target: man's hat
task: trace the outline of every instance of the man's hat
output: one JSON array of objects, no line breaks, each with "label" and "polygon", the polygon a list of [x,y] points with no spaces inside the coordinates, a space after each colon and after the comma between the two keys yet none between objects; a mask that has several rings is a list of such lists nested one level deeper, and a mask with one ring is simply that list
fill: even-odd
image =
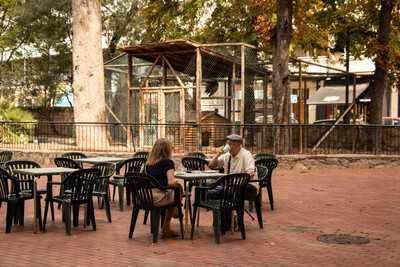
[{"label": "man's hat", "polygon": [[230,134],[232,135],[228,135],[226,138],[226,140],[228,140],[242,143],[243,142],[243,138],[240,135],[236,134]]}]

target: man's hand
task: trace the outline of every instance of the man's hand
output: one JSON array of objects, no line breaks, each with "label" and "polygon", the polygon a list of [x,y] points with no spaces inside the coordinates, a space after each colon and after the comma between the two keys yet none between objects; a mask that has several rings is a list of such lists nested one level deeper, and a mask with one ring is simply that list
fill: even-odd
[{"label": "man's hand", "polygon": [[209,163],[208,165],[210,169],[217,168],[218,166],[218,157],[225,152],[223,150],[224,146],[221,146],[217,148],[217,153],[212,159]]},{"label": "man's hand", "polygon": [[223,154],[224,153],[224,149],[225,145],[221,145],[223,146],[217,147],[217,153],[219,154]]}]

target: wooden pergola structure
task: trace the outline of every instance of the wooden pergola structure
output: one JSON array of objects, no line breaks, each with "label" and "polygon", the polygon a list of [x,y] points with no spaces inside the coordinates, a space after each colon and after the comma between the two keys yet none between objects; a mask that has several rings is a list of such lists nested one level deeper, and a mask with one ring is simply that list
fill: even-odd
[{"label": "wooden pergola structure", "polygon": [[[128,90],[127,105],[128,109],[127,122],[132,124],[132,116],[131,111],[133,107],[132,96],[134,91],[138,92],[139,100],[139,121],[141,125],[146,124],[145,115],[145,93],[157,92],[179,93],[179,110],[180,122],[187,122],[185,113],[187,106],[185,102],[185,91],[189,89],[193,90],[193,101],[196,125],[201,125],[201,110],[202,88],[206,79],[219,79],[223,76],[228,85],[223,96],[206,97],[210,99],[218,99],[224,101],[227,119],[234,122],[236,113],[240,112],[240,121],[244,123],[245,109],[245,91],[246,73],[252,72],[263,79],[265,88],[264,95],[267,95],[267,82],[269,73],[266,69],[255,64],[246,64],[246,49],[256,50],[252,45],[241,43],[201,44],[186,40],[175,40],[162,43],[155,43],[124,47],[122,51],[128,55]],[[240,83],[240,106],[235,106],[235,91],[237,95],[239,81]],[[236,52],[221,52],[223,47],[234,47]],[[165,105],[165,95],[156,100],[160,106]],[[137,74],[137,69],[147,65],[146,72]],[[127,134],[127,143],[132,144],[130,127]],[[149,81],[155,77],[161,81],[155,86]],[[160,121],[164,124],[166,114],[162,114]],[[153,75],[156,67],[162,75]],[[136,59],[140,59],[143,63],[135,63]],[[139,128],[140,134],[143,134],[143,130]],[[189,79],[185,83],[185,77]],[[265,120],[267,116],[265,112],[264,116]],[[266,113],[266,103],[264,109]]]}]

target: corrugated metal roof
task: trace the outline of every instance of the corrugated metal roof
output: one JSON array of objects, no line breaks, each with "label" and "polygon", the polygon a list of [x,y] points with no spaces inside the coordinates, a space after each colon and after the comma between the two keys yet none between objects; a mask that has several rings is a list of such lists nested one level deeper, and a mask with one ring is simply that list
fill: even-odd
[{"label": "corrugated metal roof", "polygon": [[[307,104],[311,105],[326,104],[345,104],[346,85],[338,85],[336,86],[326,86],[321,88],[317,90],[315,94],[311,95],[307,101]],[[356,99],[369,87],[369,83],[356,84]],[[349,87],[349,102],[352,102],[353,96],[353,87],[351,84]]]}]

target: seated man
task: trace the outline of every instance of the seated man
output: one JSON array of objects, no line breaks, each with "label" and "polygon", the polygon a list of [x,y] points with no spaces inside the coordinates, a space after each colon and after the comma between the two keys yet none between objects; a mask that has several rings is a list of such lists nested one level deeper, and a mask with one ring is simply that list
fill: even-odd
[{"label": "seated man", "polygon": [[[249,173],[252,179],[256,179],[256,173],[255,162],[253,157],[251,153],[243,147],[243,139],[240,135],[232,134],[226,137],[227,142],[225,143],[227,144],[209,163],[209,168],[219,168],[224,167],[224,174],[243,173]],[[257,194],[258,183],[249,183],[246,188],[245,195],[245,199],[250,199],[254,198]],[[208,192],[208,198],[215,199],[221,198],[223,194],[223,188],[216,188]]]}]

